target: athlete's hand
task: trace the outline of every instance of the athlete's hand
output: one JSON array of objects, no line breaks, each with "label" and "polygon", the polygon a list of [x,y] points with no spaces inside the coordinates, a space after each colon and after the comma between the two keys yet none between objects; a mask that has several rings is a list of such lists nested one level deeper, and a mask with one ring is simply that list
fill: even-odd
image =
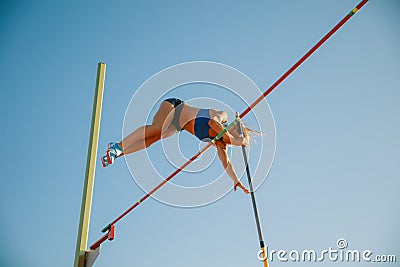
[{"label": "athlete's hand", "polygon": [[237,187],[241,188],[244,192],[245,194],[249,194],[249,192],[247,188],[239,181],[240,182],[237,182],[234,186],[234,190],[236,193]]}]

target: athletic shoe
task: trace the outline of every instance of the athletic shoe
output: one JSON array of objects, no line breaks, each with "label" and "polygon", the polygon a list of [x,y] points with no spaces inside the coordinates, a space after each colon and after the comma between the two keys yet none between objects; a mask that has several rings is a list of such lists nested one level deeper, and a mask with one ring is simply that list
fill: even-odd
[{"label": "athletic shoe", "polygon": [[107,167],[109,164],[107,158],[107,156],[103,156],[102,158],[101,156],[101,162],[103,167]]},{"label": "athletic shoe", "polygon": [[109,143],[108,146],[107,153],[106,151],[107,160],[108,164],[113,164],[116,158],[122,155],[123,153],[122,148],[116,143]]}]

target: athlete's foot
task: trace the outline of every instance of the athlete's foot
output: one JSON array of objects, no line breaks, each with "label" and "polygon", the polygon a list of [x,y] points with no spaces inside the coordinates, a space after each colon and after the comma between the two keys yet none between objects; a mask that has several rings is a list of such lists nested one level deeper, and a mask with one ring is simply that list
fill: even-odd
[{"label": "athlete's foot", "polygon": [[109,143],[108,146],[107,153],[106,151],[107,160],[109,164],[113,164],[113,163],[115,159],[123,154],[122,148],[116,143]]},{"label": "athlete's foot", "polygon": [[101,156],[101,162],[103,167],[107,167],[109,164],[107,158],[107,156],[103,156],[102,158]]},{"label": "athlete's foot", "polygon": [[108,146],[107,153],[106,151],[107,160],[109,164],[113,164],[116,158],[123,154],[122,150],[117,143],[109,143]]},{"label": "athlete's foot", "polygon": [[240,182],[237,182],[234,186],[234,191],[238,190],[237,189],[237,187],[238,187],[243,190],[245,194],[249,194],[249,192],[247,188],[239,181]]},{"label": "athlete's foot", "polygon": [[115,159],[123,154],[122,148],[116,143],[109,143],[108,146],[106,153],[106,155],[101,158],[102,165],[103,167],[107,167],[109,165],[114,163]]}]

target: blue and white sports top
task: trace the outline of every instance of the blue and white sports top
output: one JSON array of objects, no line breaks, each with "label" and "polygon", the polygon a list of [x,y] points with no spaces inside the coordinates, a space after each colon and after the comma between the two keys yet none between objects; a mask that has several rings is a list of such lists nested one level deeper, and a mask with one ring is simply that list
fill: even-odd
[{"label": "blue and white sports top", "polygon": [[210,126],[209,124],[210,118],[209,109],[200,109],[196,116],[194,126],[194,132],[196,137],[205,142],[209,142],[214,138],[209,135]]}]

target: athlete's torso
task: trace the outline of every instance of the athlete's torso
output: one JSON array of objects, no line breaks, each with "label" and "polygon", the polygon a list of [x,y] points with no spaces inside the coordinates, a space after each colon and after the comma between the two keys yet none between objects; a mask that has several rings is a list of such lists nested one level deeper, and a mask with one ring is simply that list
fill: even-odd
[{"label": "athlete's torso", "polygon": [[213,109],[202,109],[193,107],[186,104],[183,107],[181,115],[179,119],[180,125],[183,125],[183,129],[191,133],[201,140],[208,141],[215,137],[219,133],[217,133],[210,127],[209,123],[211,119],[217,111]]},{"label": "athlete's torso", "polygon": [[210,118],[209,109],[200,109],[196,116],[194,126],[194,133],[197,138],[202,141],[209,141],[213,138],[210,135],[210,130],[211,128],[209,124],[210,120]]}]

